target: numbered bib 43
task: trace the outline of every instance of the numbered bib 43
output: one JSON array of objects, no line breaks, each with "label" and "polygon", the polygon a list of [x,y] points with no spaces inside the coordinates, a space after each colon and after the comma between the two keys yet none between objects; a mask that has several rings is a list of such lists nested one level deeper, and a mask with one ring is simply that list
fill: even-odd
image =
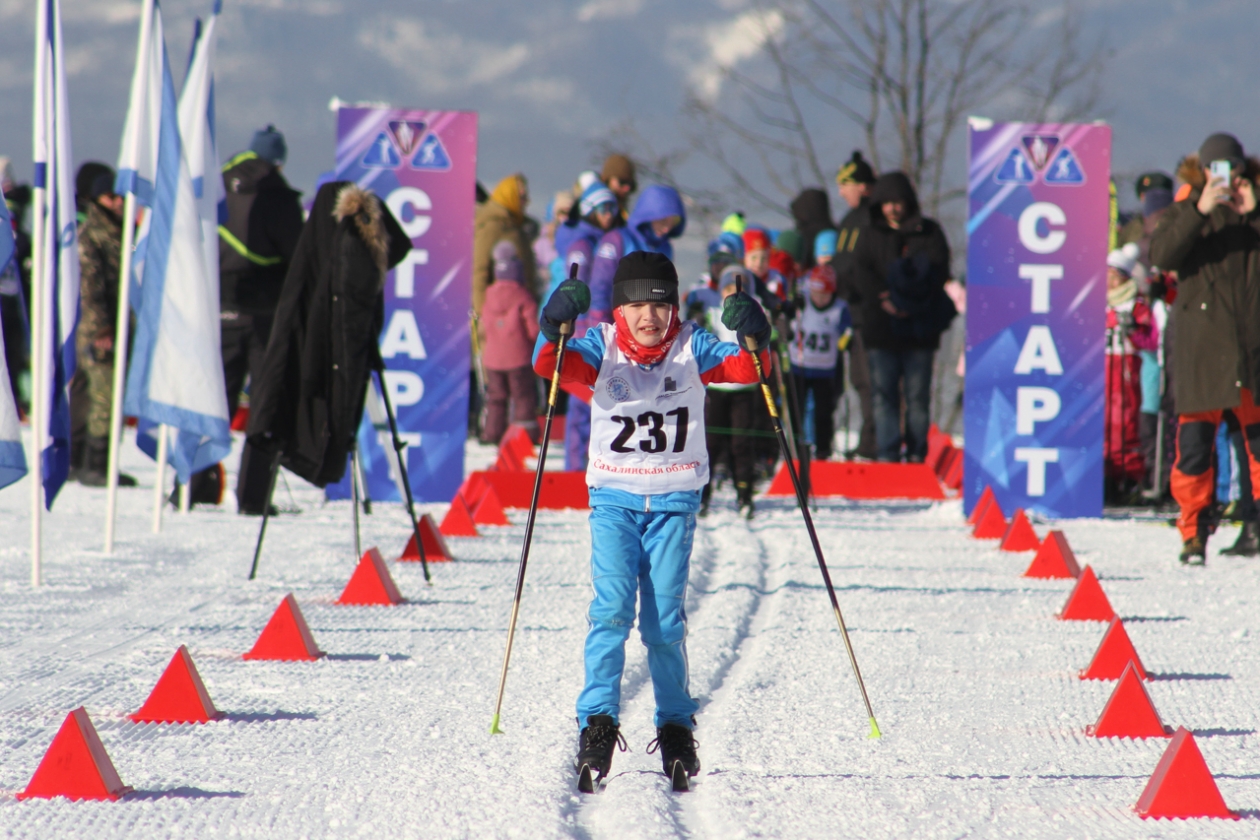
[{"label": "numbered bib 43", "polygon": [[647,371],[628,359],[617,346],[612,324],[601,325],[607,350],[595,384],[591,404],[591,431],[587,481],[590,486],[615,488],[642,495],[697,490],[708,483],[709,471],[704,429],[705,390],[691,346],[694,324],[685,322],[665,360]]}]

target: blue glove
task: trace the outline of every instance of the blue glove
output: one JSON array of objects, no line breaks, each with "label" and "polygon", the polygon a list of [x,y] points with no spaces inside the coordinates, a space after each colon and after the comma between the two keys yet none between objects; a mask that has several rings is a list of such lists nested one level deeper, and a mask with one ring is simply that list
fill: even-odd
[{"label": "blue glove", "polygon": [[771,334],[771,325],[764,311],[758,302],[749,294],[741,291],[726,298],[722,313],[722,322],[727,328],[736,331],[741,349],[748,349],[747,338],[751,336],[754,340],[758,351],[768,344]]},{"label": "blue glove", "polygon": [[555,343],[559,341],[561,324],[573,322],[590,308],[591,294],[589,287],[580,280],[570,278],[557,287],[544,307],[540,329],[549,342]]}]

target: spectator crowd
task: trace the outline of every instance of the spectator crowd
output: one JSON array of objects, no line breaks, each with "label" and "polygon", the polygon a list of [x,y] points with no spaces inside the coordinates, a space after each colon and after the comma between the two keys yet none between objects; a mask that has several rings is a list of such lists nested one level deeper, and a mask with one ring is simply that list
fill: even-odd
[{"label": "spectator crowd", "polygon": [[[1208,538],[1228,518],[1244,526],[1228,554],[1259,556],[1260,428],[1260,222],[1254,185],[1260,166],[1235,137],[1218,132],[1177,163],[1174,174],[1153,170],[1136,178],[1137,213],[1113,215],[1106,278],[1104,469],[1106,502],[1118,506],[1176,504],[1184,563],[1204,563]],[[789,422],[790,445],[801,462],[838,458],[915,463],[926,457],[934,357],[964,301],[945,230],[921,209],[915,183],[902,171],[877,173],[859,150],[838,166],[833,190],[806,188],[787,207],[792,226],[762,225],[738,210],[727,215],[707,246],[707,268],[684,292],[682,312],[723,340],[734,340],[720,320],[723,300],[739,288],[753,295],[772,323],[770,384]],[[672,185],[640,185],[634,160],[617,153],[548,199],[541,224],[528,214],[531,197],[527,178],[517,172],[478,192],[472,266],[474,364],[470,429],[483,443],[496,444],[513,423],[536,438],[542,385],[531,363],[543,303],[571,274],[590,288],[591,303],[576,333],[616,319],[612,284],[621,257],[638,251],[673,258],[675,243],[688,227],[688,200]],[[285,138],[270,125],[223,168],[229,218],[220,229],[221,342],[229,408],[234,413],[265,352],[280,291],[304,223],[298,193],[284,181]],[[115,348],[122,204],[110,167],[89,161],[76,177],[82,286],[73,408],[72,476],[86,485],[103,485]],[[779,452],[757,386],[725,382],[707,385],[705,432],[713,470],[702,513],[727,482],[743,515],[754,516],[756,488],[773,473]],[[24,226],[31,189],[15,182],[10,161],[0,157],[0,179],[18,242],[14,257],[0,272],[5,369],[23,412],[28,399],[29,239]],[[585,470],[591,421],[589,394],[575,388],[563,405],[565,468]],[[238,509],[256,515],[266,506],[268,466],[246,450],[237,483]],[[219,465],[193,477],[190,490],[194,503],[221,503],[227,477]],[[850,387],[860,414],[855,435],[837,435],[840,400]]]}]

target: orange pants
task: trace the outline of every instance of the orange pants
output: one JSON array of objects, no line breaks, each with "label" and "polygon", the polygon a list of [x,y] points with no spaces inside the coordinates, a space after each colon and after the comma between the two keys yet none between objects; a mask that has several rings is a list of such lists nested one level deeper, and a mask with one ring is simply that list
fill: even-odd
[{"label": "orange pants", "polygon": [[1183,541],[1201,533],[1206,537],[1212,526],[1209,517],[1215,493],[1215,443],[1217,431],[1225,412],[1232,412],[1242,427],[1254,495],[1260,499],[1260,469],[1257,452],[1260,448],[1260,407],[1255,406],[1250,389],[1241,389],[1241,405],[1232,409],[1221,409],[1179,415],[1176,459],[1171,475],[1171,493],[1180,506],[1180,514],[1177,522]]}]

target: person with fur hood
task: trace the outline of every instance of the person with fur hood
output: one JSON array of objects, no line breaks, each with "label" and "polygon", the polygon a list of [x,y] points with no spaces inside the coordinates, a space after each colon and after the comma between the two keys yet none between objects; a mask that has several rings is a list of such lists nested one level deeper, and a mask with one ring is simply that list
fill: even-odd
[{"label": "person with fur hood", "polygon": [[[262,367],[252,386],[248,441],[274,469],[277,463],[319,487],[342,480],[359,429],[370,372],[385,369],[377,342],[384,324],[384,286],[386,273],[407,255],[413,243],[379,197],[349,181],[334,181],[321,186],[303,229],[280,294],[276,318]],[[269,499],[250,500],[263,509]]]},{"label": "person with fur hood", "polygon": [[[1190,188],[1189,195],[1169,207],[1160,218],[1149,247],[1152,265],[1178,274],[1177,294],[1172,315],[1175,332],[1171,360],[1175,404],[1180,421],[1170,490],[1181,508],[1177,524],[1183,540],[1180,562],[1197,566],[1205,564],[1207,541],[1214,527],[1214,487],[1212,467],[1217,429],[1224,415],[1232,414],[1244,430],[1253,494],[1260,488],[1260,414],[1255,395],[1260,392],[1260,283],[1260,214],[1257,210],[1256,183],[1260,162],[1246,157],[1240,142],[1230,134],[1216,133],[1205,139],[1197,155],[1186,158],[1178,174]],[[1251,555],[1260,552],[1260,524],[1246,521],[1232,553]],[[1210,174],[1214,163],[1221,168],[1228,164],[1229,178]]]}]

